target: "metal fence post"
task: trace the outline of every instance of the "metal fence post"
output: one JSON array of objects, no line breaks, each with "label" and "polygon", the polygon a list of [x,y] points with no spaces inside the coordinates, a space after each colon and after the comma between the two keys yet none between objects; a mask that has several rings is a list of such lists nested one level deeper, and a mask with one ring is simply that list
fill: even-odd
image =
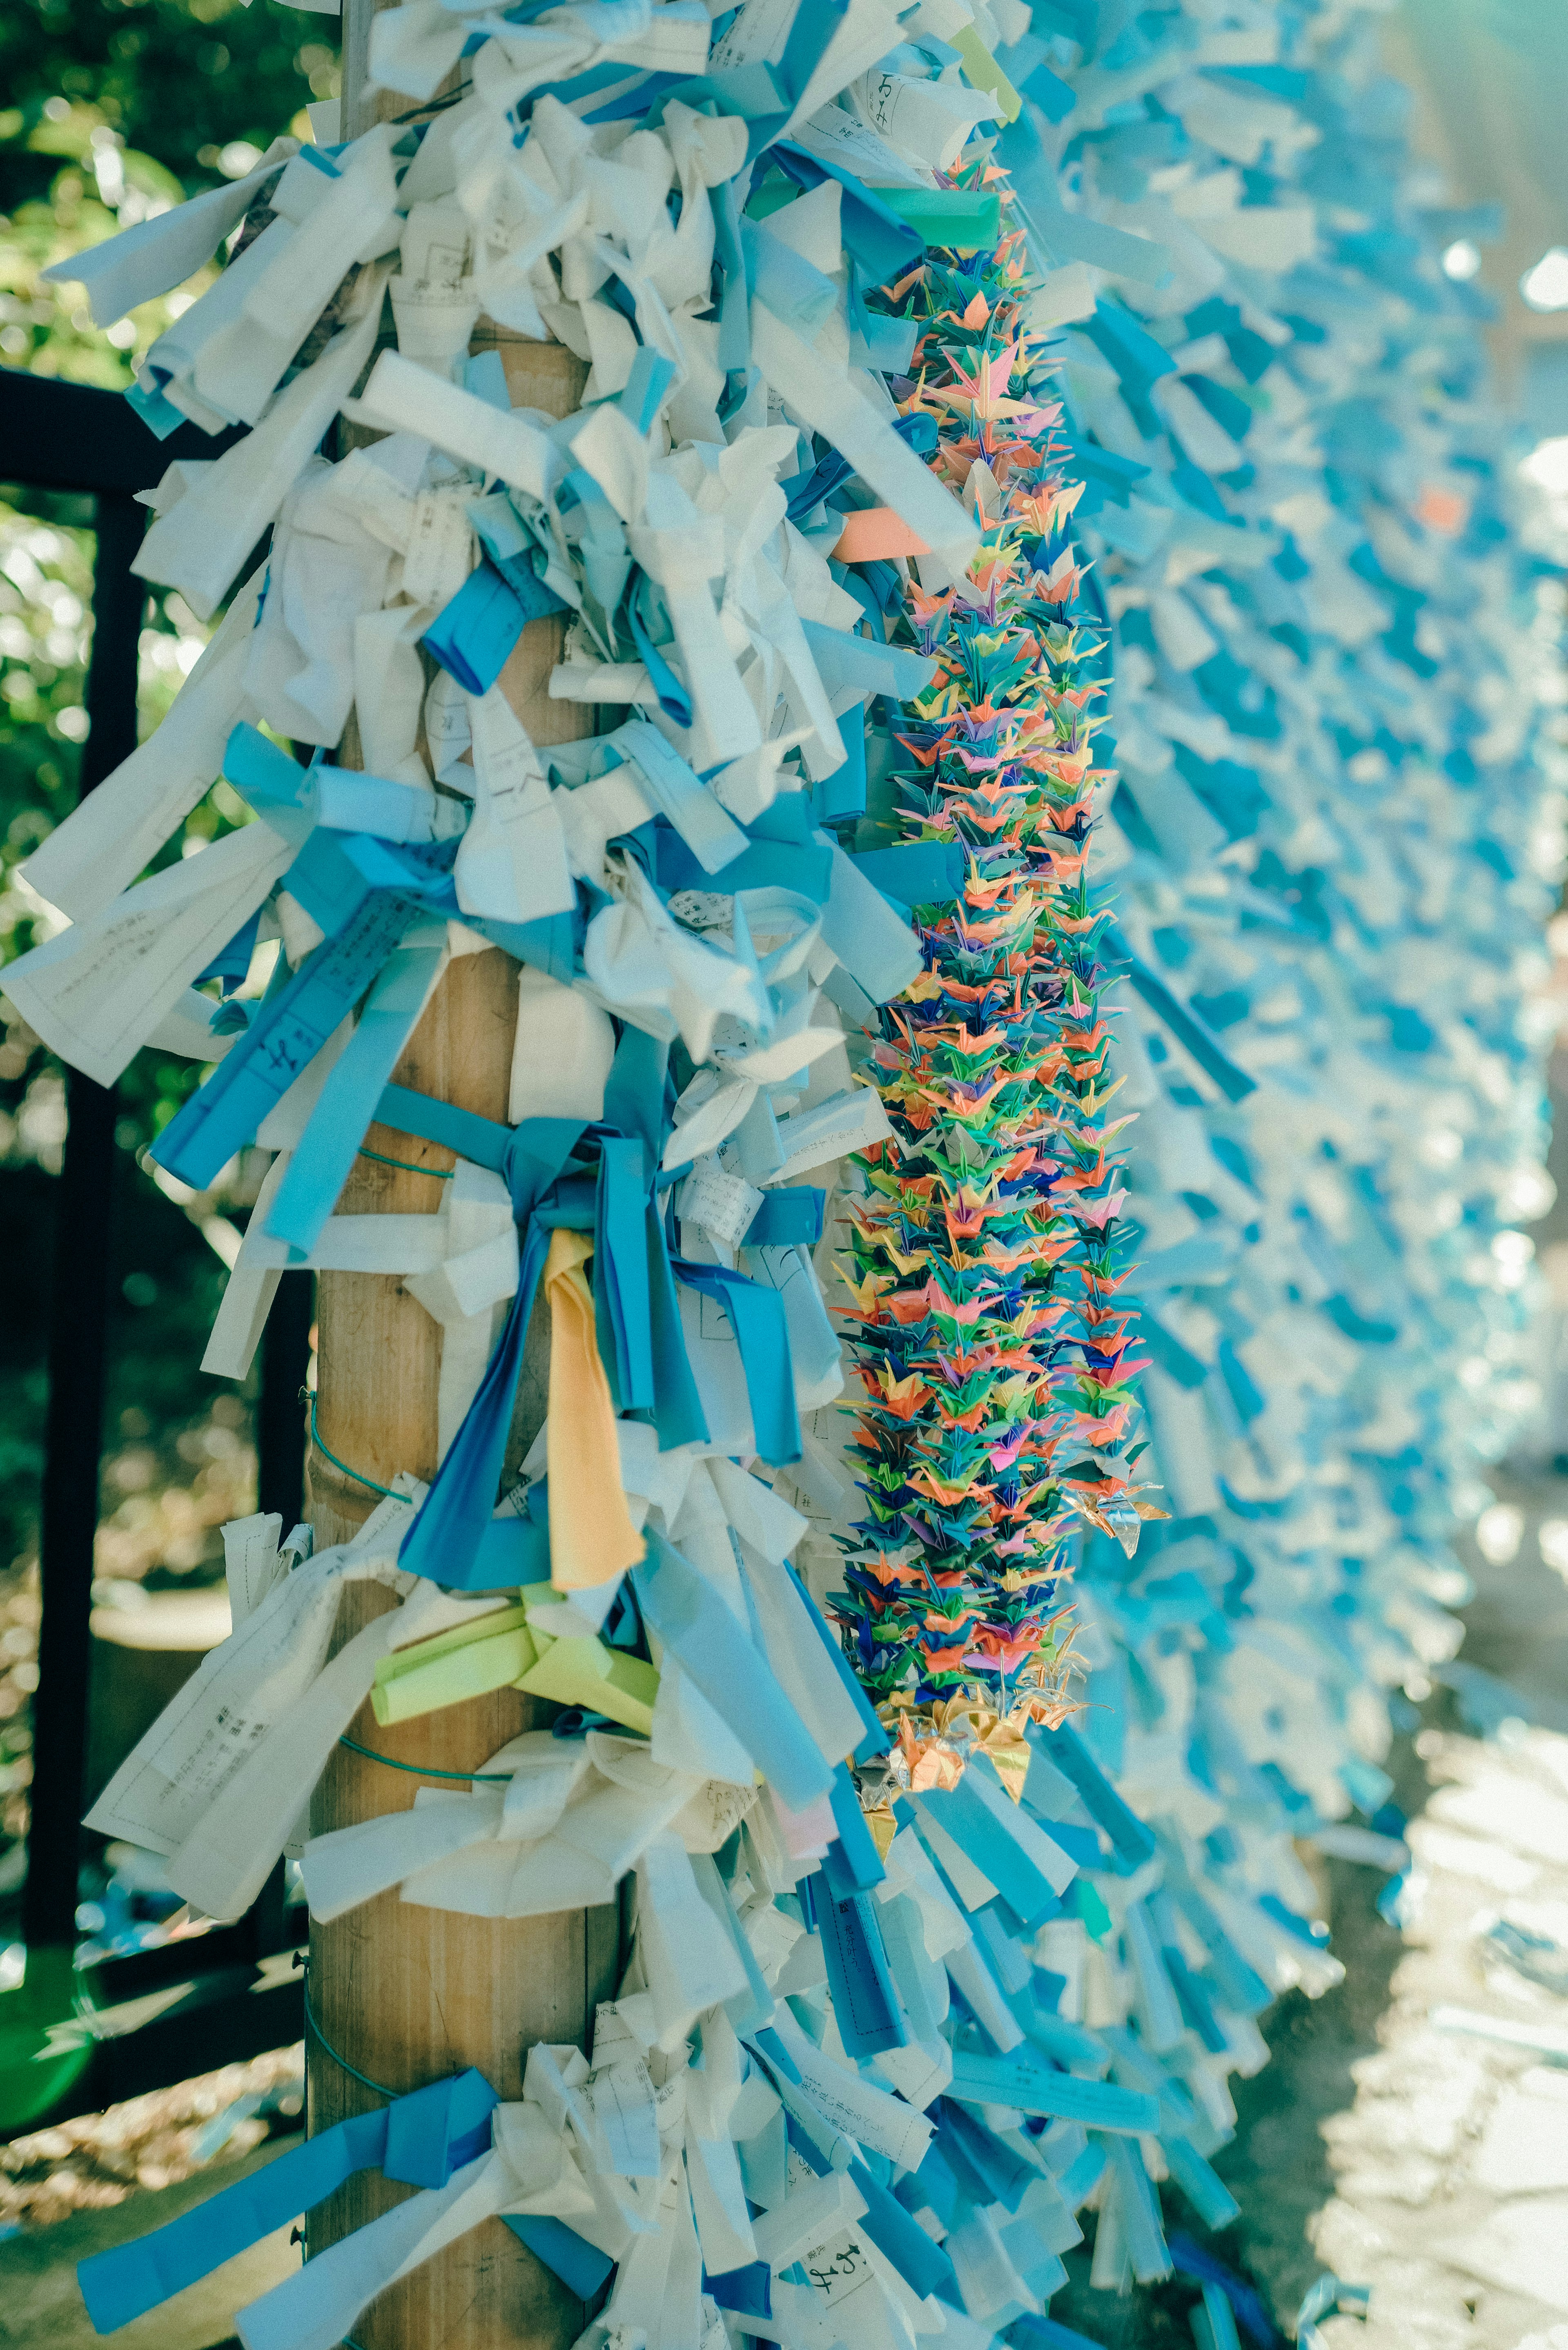
[{"label": "metal fence post", "polygon": [[[46,1464],[42,1490],[41,1583],[42,1621],[33,1721],[33,1773],[24,1929],[29,1949],[74,1942],[90,1660],[89,1615],[97,1521],[115,1175],[116,1095],[71,1070],[67,1076],[67,1129],[57,1196]],[[134,749],[137,739],[138,654],[146,589],[130,568],[141,540],[146,514],[128,494],[102,492],[97,497],[92,654],[85,695],[90,727],[81,759],[80,791],[84,796]]]},{"label": "metal fence post", "polygon": [[305,1508],[305,1427],[301,1394],[308,1370],[310,1329],[315,1311],[315,1275],[306,1269],[283,1273],[262,1340],[260,1389],[256,1411],[256,1442],[258,1460],[258,1511],[280,1513],[286,1536],[303,1518]]},{"label": "metal fence post", "polygon": [[[306,1269],[283,1273],[262,1339],[260,1384],[255,1419],[259,1512],[279,1513],[286,1535],[305,1515],[305,1425],[301,1394],[308,1371],[311,1325],[315,1315],[315,1275]],[[285,1904],[286,1865],[280,1859],[252,1909],[253,1949],[258,1958],[289,1946],[296,1925],[303,1931],[303,1911],[292,1926]]]}]

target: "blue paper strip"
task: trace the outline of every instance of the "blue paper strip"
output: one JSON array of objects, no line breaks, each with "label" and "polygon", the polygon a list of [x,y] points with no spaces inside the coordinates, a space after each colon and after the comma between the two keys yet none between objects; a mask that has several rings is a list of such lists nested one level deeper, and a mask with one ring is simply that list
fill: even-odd
[{"label": "blue paper strip", "polygon": [[973,2199],[978,2204],[999,2203],[1011,2214],[1016,2212],[1025,2192],[1038,2174],[1034,2167],[1004,2145],[981,2120],[959,2103],[944,2100],[940,2140],[945,2151],[950,2147],[961,2154],[975,2174],[981,2191]]},{"label": "blue paper strip", "polygon": [[423,646],[468,692],[482,696],[496,682],[530,616],[518,595],[491,562],[483,561],[438,615],[421,639]]},{"label": "blue paper strip", "polygon": [[819,1934],[826,1968],[834,2016],[846,2054],[857,2061],[909,2043],[909,2036],[885,1950],[875,1898],[860,1892],[836,1893],[819,1870],[815,1903]]},{"label": "blue paper strip", "polygon": [[453,2172],[473,2159],[490,2144],[492,2115],[500,2099],[481,2074],[472,2069],[399,2099],[385,2110],[349,2117],[297,2146],[250,2178],[242,2179],[143,2238],[95,2255],[78,2264],[78,2280],[96,2331],[109,2333],[134,2320],[322,2200],[358,2171],[379,2166],[387,2176],[420,2187],[443,2187]]},{"label": "blue paper strip", "polygon": [[497,1494],[534,1298],[548,1246],[549,1234],[536,1223],[530,1228],[523,1248],[519,1280],[500,1342],[472,1402],[400,1549],[399,1563],[405,1569],[457,1589],[483,1589],[483,1547]]},{"label": "blue paper strip", "polygon": [[441,947],[401,947],[389,957],[372,987],[348,1045],[328,1076],[266,1217],[265,1230],[304,1254],[313,1248],[348,1177],[383,1089],[408,1041],[442,962]]},{"label": "blue paper strip", "polygon": [[963,887],[966,855],[961,844],[935,841],[908,844],[853,854],[853,865],[883,893],[909,907],[922,903],[944,903],[957,899]]},{"label": "blue paper strip", "polygon": [[784,1187],[766,1192],[740,1244],[744,1247],[802,1245],[814,1248],[822,1237],[826,1191],[811,1186]]},{"label": "blue paper strip", "polygon": [[1256,1088],[1256,1080],[1231,1060],[1207,1024],[1179,998],[1141,959],[1133,954],[1114,923],[1107,925],[1104,935],[1106,948],[1125,964],[1127,974],[1135,990],[1231,1102],[1239,1102]]},{"label": "blue paper strip", "polygon": [[951,2262],[879,2181],[875,2178],[864,2161],[857,2159],[850,2163],[849,2177],[866,2200],[867,2208],[860,2225],[920,2299],[933,2293],[956,2308],[962,2305]]},{"label": "blue paper strip", "polygon": [[1052,2069],[1040,2060],[1017,2053],[992,2057],[967,2050],[954,2050],[950,2095],[976,2103],[1015,2106],[1026,2113],[1065,2119],[1106,2131],[1137,2134],[1158,2132],[1160,2118],[1158,2103],[1155,2097],[1104,2082],[1084,2080]]},{"label": "blue paper strip", "polygon": [[607,1136],[601,1140],[594,1225],[596,1239],[593,1274],[597,1337],[616,1407],[618,1412],[651,1409],[656,1399],[651,1308],[645,1225],[649,1197],[642,1139]]},{"label": "blue paper strip", "polygon": [[713,1587],[651,1525],[646,1529],[647,1555],[630,1571],[643,1618],[740,1742],[788,1808],[799,1812],[832,1791],[833,1775],[767,1663]]},{"label": "blue paper strip", "polygon": [[1054,1887],[1023,1847],[961,1778],[956,1787],[926,1791],[917,1800],[917,1813],[923,1806],[981,1872],[1000,1889],[1005,1887],[1005,1898],[1026,1926],[1036,1927],[1059,1910],[1060,1904]]},{"label": "blue paper strip", "polygon": [[[544,583],[534,567],[536,548],[533,540],[523,527],[511,500],[504,491],[497,490],[468,504],[467,515],[492,565],[516,598],[526,621],[567,608],[564,599]],[[480,357],[499,357],[493,352]]]},{"label": "blue paper strip", "polygon": [[411,900],[387,891],[367,889],[346,926],[316,950],[279,995],[268,998],[253,1022],[200,1090],[190,1098],[153,1147],[152,1156],[171,1173],[198,1190],[206,1188],[237,1150],[252,1140],[261,1121],[310,1062],[381,968],[418,910]]},{"label": "blue paper strip", "polygon": [[827,1870],[830,1887],[836,1896],[869,1892],[886,1881],[886,1870],[867,1821],[846,1764],[839,1763],[835,1770],[831,1802],[838,1836],[823,1866]]},{"label": "blue paper strip", "polygon": [[797,1571],[791,1565],[788,1569],[803,1598],[815,1629],[834,1665],[841,1683],[859,1713],[865,1734],[851,1759],[864,1762],[890,1750],[892,1735],[877,1716],[847,1660],[837,1639],[833,1636]]},{"label": "blue paper strip", "polygon": [[780,1293],[724,1267],[674,1258],[670,1266],[678,1282],[711,1298],[722,1310],[731,1326],[740,1353],[759,1455],[773,1466],[784,1466],[800,1460],[802,1446],[794,1388],[787,1322]]},{"label": "blue paper strip", "polygon": [[1240,2214],[1240,2205],[1208,2161],[1180,2135],[1164,2135],[1160,2141],[1170,2173],[1206,2228],[1216,2231],[1230,2225]]},{"label": "blue paper strip", "polygon": [[924,241],[847,168],[816,157],[786,140],[771,149],[774,161],[807,192],[831,177],[841,186],[841,230],[844,245],[864,270],[869,283],[879,286],[902,275],[925,255]]},{"label": "blue paper strip", "polygon": [[507,2226],[542,2262],[558,2277],[576,2299],[585,2303],[592,2301],[613,2273],[616,2264],[609,2257],[554,2216],[502,2214]]},{"label": "blue paper strip", "polygon": [[738,2036],[744,2037],[770,2025],[776,2012],[776,2002],[767,1985],[736,1912],[727,1887],[712,1855],[694,1854],[689,1857],[699,1889],[729,1941],[746,1976],[745,1987],[724,2002],[725,2013]]},{"label": "blue paper strip", "polygon": [[771,2270],[766,2262],[759,2261],[715,2276],[703,2272],[702,2289],[721,2308],[728,2309],[742,2316],[750,2315],[771,2320]]},{"label": "blue paper strip", "polygon": [[887,1959],[912,2039],[927,2043],[939,2036],[941,2021],[929,1988],[934,1975],[940,1983],[940,1970],[925,1951],[919,1912],[911,1897],[902,1896],[893,1901],[878,1903],[878,1918]]},{"label": "blue paper strip", "polygon": [[198,975],[192,984],[198,987],[215,977],[223,982],[223,993],[226,995],[244,983],[248,973],[257,937],[261,911],[260,907]]},{"label": "blue paper strip", "polygon": [[[1098,1769],[1077,1733],[1067,1723],[1051,1731],[1036,1723],[1024,1733],[1073,1783],[1086,1809],[1113,1842],[1123,1873],[1129,1873],[1152,1856],[1158,1846],[1152,1831],[1137,1819]],[[1026,1781],[1023,1802],[1029,1802]],[[1042,1822],[1049,1833],[1049,1820]]]}]

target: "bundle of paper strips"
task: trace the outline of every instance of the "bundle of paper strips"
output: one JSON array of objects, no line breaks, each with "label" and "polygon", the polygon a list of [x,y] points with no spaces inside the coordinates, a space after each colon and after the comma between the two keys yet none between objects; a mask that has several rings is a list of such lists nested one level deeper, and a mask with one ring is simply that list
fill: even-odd
[{"label": "bundle of paper strips", "polygon": [[[324,1922],[396,1886],[406,1902],[512,1918],[605,1902],[636,1871],[635,1954],[591,2050],[535,2048],[517,2104],[468,2075],[334,2131],[190,2227],[83,2273],[96,2319],[113,2325],[369,2161],[426,2190],[241,2317],[246,2341],[335,2341],[378,2287],[493,2211],[587,2297],[616,2273],[603,2324],[692,2343],[726,2326],[818,2342],[825,2299],[900,2337],[1039,2316],[1091,2191],[1158,2234],[1147,2169],[1127,2153],[1162,2113],[1073,2019],[1100,1898],[1072,1889],[1085,1867],[1153,1849],[1065,1727],[1050,1681],[1019,1711],[1015,1665],[1048,1657],[1065,1558],[1058,1482],[1105,1522],[1124,1493],[1105,1230],[1118,1203],[1095,1129],[1105,1070],[1084,867],[1094,680],[1066,616],[1076,586],[1023,251],[976,126],[1018,111],[993,51],[1024,17],[733,19],[711,55],[707,14],[678,1],[484,26],[464,98],[338,148],[274,153],[256,183],[149,225],[77,264],[105,317],[249,215],[216,286],[150,355],[134,397],[150,423],[254,428],[208,469],[176,468],[160,489],[140,567],[223,619],[168,724],[45,846],[32,874],[72,923],[7,975],[13,997],[66,1057],[107,1080],[153,1038],[216,1064],[157,1149],[180,1180],[202,1181],[253,1140],[276,1152],[214,1332],[207,1367],[243,1377],[287,1264],[399,1273],[443,1327],[441,1465],[428,1491],[401,1477],[353,1541],[316,1554],[265,1518],[227,1530],[234,1628],[115,1778],[91,1823],[164,1853],[177,1889],[216,1918],[243,1912],[289,1842],[306,1791],[368,1696],[383,1724],[508,1686],[570,1709],[404,1811],[304,1842],[306,1897]],[[854,1151],[896,1168],[898,1132],[847,1057],[883,1003],[929,1003],[909,900],[952,895],[946,834],[866,847],[867,700],[940,749],[999,593],[1044,693],[1010,683],[1032,807],[1001,843],[976,837],[965,890],[1023,1047],[1005,1159],[1036,1167],[1011,1306],[999,1292],[977,1367],[993,1446],[1033,1464],[1012,1508],[1033,1570],[989,1569],[972,1670],[865,1675],[924,1731],[954,1688],[1000,1699],[1006,1730],[958,1786],[893,1785],[888,1733],[789,1563],[806,1522],[747,1464],[802,1469],[802,1420],[844,1383],[815,1265],[836,1164],[869,1209]],[[401,1051],[451,957],[502,947],[524,964],[509,1126],[391,1083]],[[457,1156],[438,1214],[355,1218],[333,1207],[373,1117]],[[569,615],[553,693],[630,712],[582,742],[535,750],[496,681],[529,619]],[[498,361],[468,347],[481,313],[520,333],[553,331],[590,365],[582,406],[562,423],[512,407]],[[376,19],[373,71],[405,96],[429,99],[465,45],[462,18],[408,6]],[[541,1281],[553,1306],[548,1419],[516,1488],[495,1499],[530,1310]],[[135,879],[221,769],[255,819],[193,861]],[[1223,2209],[1199,2110],[1176,2087],[1166,2134]],[[340,1593],[369,1577],[401,1602],[331,1654]],[[365,768],[290,759],[275,737],[335,750],[353,708]],[[1021,1378],[994,1357],[1005,1315],[1049,1336]],[[314,452],[336,414],[385,435],[333,463]],[[952,291],[973,376],[949,368],[935,327]],[[1058,1259],[1077,1251],[1085,1290],[1063,1328]],[[1028,505],[999,530],[992,509],[1009,466]],[[272,935],[280,942],[260,998],[236,992]],[[234,590],[240,564],[270,525],[265,572]],[[1034,1971],[1046,1928],[1062,1942],[1060,1974]],[[399,343],[371,363],[388,297]]]},{"label": "bundle of paper strips", "polygon": [[[396,1481],[354,1540],[317,1553],[260,1517],[226,1530],[234,1626],[113,1781],[91,1824],[166,1855],[175,1888],[214,1918],[239,1916],[288,1847],[321,1920],[376,1897],[501,1918],[597,1905],[636,1876],[632,1961],[583,2050],[538,2044],[514,2101],[470,2072],[329,2129],[159,2234],[83,2268],[94,2322],[118,2326],[369,2168],[419,2190],[239,2315],[247,2350],[335,2344],[378,2290],[494,2214],[600,2314],[583,2339],[667,2350],[1080,2340],[1044,2314],[1092,2207],[1096,2286],[1167,2274],[1159,2179],[1210,2229],[1237,2210],[1210,2161],[1235,2127],[1226,2078],[1265,2060],[1256,2019],[1281,1988],[1334,1980],[1292,1834],[1398,1847],[1383,1804],[1387,1687],[1449,1652],[1442,1531],[1465,1461],[1448,1371],[1461,1350],[1489,1364],[1509,1315],[1459,1295],[1508,1197],[1534,1107],[1503,970],[1540,920],[1530,686],[1492,450],[1456,394],[1470,367],[1344,21],[1250,1],[1137,18],[1115,0],[854,0],[463,8],[414,0],[373,18],[370,71],[405,111],[345,145],[275,149],[254,174],[71,261],[103,324],[235,240],[226,267],[149,355],[132,398],[151,427],[253,428],[213,463],[165,475],[139,566],[221,623],[165,723],[31,859],[28,878],[70,924],[5,974],[17,1008],[71,1065],[109,1082],[148,1042],[215,1064],[155,1153],[197,1187],[252,1142],[275,1153],[205,1362],[244,1377],[285,1267],[396,1273],[442,1327],[440,1468]],[[367,1699],[386,1724],[507,1687],[567,1709],[407,1810],[294,1845],[300,1803]],[[498,949],[523,966],[508,1124],[391,1081],[451,959]],[[456,1156],[439,1214],[333,1213],[372,1119]],[[566,616],[552,696],[598,708],[603,732],[535,746],[497,681],[530,619]],[[478,322],[565,343],[589,369],[571,416],[514,407]],[[496,1499],[539,1284],[553,1308],[548,1419],[515,1486]],[[254,820],[139,880],[221,771]],[[1088,856],[1115,669],[1116,920]],[[1152,1365],[1139,1431],[1122,1235],[1134,1211]],[[1247,2291],[1180,2241],[1219,2345]],[[344,1586],[369,1578],[400,1602],[329,1653]],[[1116,1111],[1102,989],[1131,978]],[[1125,1103],[1149,1136],[1125,1184],[1113,1150]],[[1091,1700],[1066,1669],[1074,1588]],[[381,436],[329,460],[337,417]],[[335,764],[352,711],[364,767]]]}]

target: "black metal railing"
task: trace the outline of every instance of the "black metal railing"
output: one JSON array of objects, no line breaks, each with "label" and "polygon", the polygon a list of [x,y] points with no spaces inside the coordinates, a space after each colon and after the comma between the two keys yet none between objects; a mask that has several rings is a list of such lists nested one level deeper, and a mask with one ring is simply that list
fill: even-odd
[{"label": "black metal railing", "polygon": [[[40,1555],[42,1616],[33,1716],[33,1773],[23,1929],[29,1952],[75,1946],[91,1664],[90,1613],[99,1500],[117,1157],[115,1093],[72,1071],[67,1074],[67,1128],[57,1199]],[[175,458],[213,458],[237,433],[214,442],[190,426],[161,443],[116,393],[0,369],[0,479],[26,488],[90,494],[96,532],[91,651],[85,699],[90,727],[82,751],[79,791],[85,796],[134,749],[138,737],[138,667],[147,590],[131,568],[148,517],[135,493],[151,487]],[[287,1947],[281,1867],[246,1918],[203,1937],[102,1961],[90,1970],[92,2007],[109,2010],[161,1987],[189,1981],[187,1994],[141,2030],[96,2033],[93,2064],[70,2089],[71,2107],[82,2111],[288,2042],[303,2030],[300,1985],[283,1975],[259,1998],[256,1964]],[[264,1341],[256,1431],[260,1509],[279,1511],[287,1530],[302,1514],[304,1444],[299,1394],[306,1370],[312,1276],[285,1274]]]}]

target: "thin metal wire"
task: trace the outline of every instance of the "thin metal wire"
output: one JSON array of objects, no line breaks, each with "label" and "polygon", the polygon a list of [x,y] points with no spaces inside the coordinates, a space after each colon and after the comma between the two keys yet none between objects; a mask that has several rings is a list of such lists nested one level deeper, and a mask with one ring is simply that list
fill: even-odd
[{"label": "thin metal wire", "polygon": [[314,2014],[308,1991],[308,1965],[306,1966],[303,1991],[303,2010],[306,2027],[331,2060],[348,2075],[375,2094],[391,2102],[397,2101],[400,2093],[377,2083],[348,2063],[327,2038]]},{"label": "thin metal wire", "polygon": [[361,1146],[357,1153],[379,1163],[400,1170],[419,1173],[441,1180],[452,1180],[455,1170],[444,1170],[397,1159]]},{"label": "thin metal wire", "polygon": [[393,1769],[427,1778],[477,1783],[510,1783],[511,1774],[451,1771],[417,1765],[397,1760],[363,1744],[345,1732],[338,1740],[340,1744],[363,1756]]},{"label": "thin metal wire", "polygon": [[395,1497],[393,1490],[352,1469],[327,1448],[319,1435],[317,1414],[317,1396],[315,1390],[306,1389],[310,1404],[310,1433],[312,1441],[328,1461],[347,1476],[384,1497]]},{"label": "thin metal wire", "polygon": [[466,87],[444,97],[423,102],[389,120],[395,124],[407,123],[422,115],[441,111],[456,105],[471,94],[470,87]]}]

